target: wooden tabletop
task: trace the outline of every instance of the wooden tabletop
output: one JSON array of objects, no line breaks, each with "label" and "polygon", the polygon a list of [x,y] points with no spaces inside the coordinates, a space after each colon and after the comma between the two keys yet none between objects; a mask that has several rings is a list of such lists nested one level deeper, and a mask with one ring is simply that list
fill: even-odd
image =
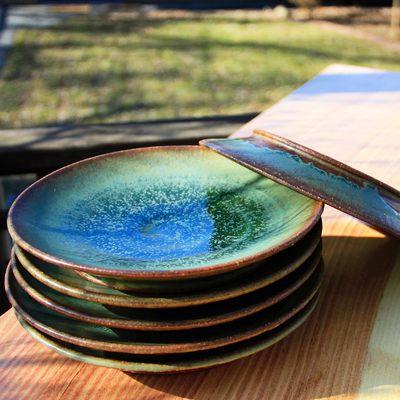
[{"label": "wooden tabletop", "polygon": [[[132,375],[120,371],[92,366],[67,359],[34,342],[20,327],[11,311],[0,317],[0,399],[219,399],[266,399],[270,400],[329,399],[400,399],[400,241],[383,235],[330,207],[326,207],[324,214],[324,254],[326,270],[322,296],[318,307],[309,320],[293,334],[267,350],[242,360],[200,372],[168,376]],[[238,134],[245,134],[254,127],[262,128],[305,144],[351,165],[400,189],[400,74],[334,64],[311,81],[242,128]]]}]

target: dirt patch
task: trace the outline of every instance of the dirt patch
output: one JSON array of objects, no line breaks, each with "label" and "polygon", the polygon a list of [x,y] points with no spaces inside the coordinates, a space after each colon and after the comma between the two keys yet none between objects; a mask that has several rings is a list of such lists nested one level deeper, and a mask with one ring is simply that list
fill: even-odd
[{"label": "dirt patch", "polygon": [[400,51],[400,40],[395,40],[390,38],[390,18],[391,8],[385,8],[344,7],[320,7],[315,9],[312,20],[308,19],[307,11],[296,9],[292,12],[292,19],[299,21],[307,21],[310,23],[318,25],[322,28],[333,30],[358,37],[362,39],[367,39],[378,43],[385,48],[396,51]]},{"label": "dirt patch", "polygon": [[[317,24],[324,28],[331,29],[363,38],[375,41],[385,47],[393,50],[400,51],[400,40],[395,40],[390,38],[390,22],[391,8],[343,7],[320,7],[314,10],[312,23]],[[294,10],[292,14],[292,18],[299,21],[307,19],[307,13],[302,10]]]}]

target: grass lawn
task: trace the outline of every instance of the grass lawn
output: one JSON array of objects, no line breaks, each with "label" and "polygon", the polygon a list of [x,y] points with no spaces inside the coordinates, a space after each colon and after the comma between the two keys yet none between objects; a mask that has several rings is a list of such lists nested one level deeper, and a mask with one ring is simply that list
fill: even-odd
[{"label": "grass lawn", "polygon": [[256,17],[217,17],[210,13],[197,18],[190,16],[172,19],[148,18],[101,19],[87,16],[73,17],[61,25],[44,29],[19,31],[16,42],[0,75],[0,128],[16,127],[68,122],[84,123],[140,120],[221,114],[243,113],[263,110],[289,93],[331,63],[348,63],[390,69],[400,69],[400,54],[382,49],[376,44],[319,28],[311,24],[296,22],[274,22]]}]

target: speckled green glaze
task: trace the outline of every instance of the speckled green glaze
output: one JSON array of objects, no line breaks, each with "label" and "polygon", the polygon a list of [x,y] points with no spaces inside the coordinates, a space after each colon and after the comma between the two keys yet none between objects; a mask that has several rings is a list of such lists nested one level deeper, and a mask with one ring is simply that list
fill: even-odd
[{"label": "speckled green glaze", "polygon": [[316,268],[300,267],[286,277],[264,288],[236,298],[207,305],[172,309],[155,310],[106,306],[102,304],[75,298],[56,291],[41,283],[22,268],[17,266],[17,263],[11,263],[11,270],[19,286],[41,305],[70,318],[99,325],[115,328],[158,331],[190,329],[215,325],[235,320],[258,312],[283,300],[307,282],[313,274],[316,284],[320,281],[321,270]]},{"label": "speckled green glaze", "polygon": [[55,267],[55,266],[41,261],[15,246],[15,253],[12,257],[12,262],[17,262],[36,279],[45,285],[57,291],[73,297],[99,303],[116,306],[139,308],[173,308],[191,306],[211,303],[236,297],[270,285],[294,271],[305,263],[311,268],[318,262],[321,252],[320,238],[321,224],[318,224],[304,239],[285,251],[270,258],[251,273],[233,282],[224,284],[219,287],[188,294],[164,295],[158,297],[153,296],[129,293],[94,284],[83,279],[71,269]]},{"label": "speckled green glaze", "polygon": [[305,308],[287,322],[275,329],[248,340],[216,349],[201,352],[166,355],[124,355],[117,353],[98,351],[73,345],[53,339],[29,325],[16,311],[17,318],[26,331],[34,338],[51,349],[69,358],[95,365],[137,373],[156,373],[160,374],[193,371],[223,364],[243,358],[265,349],[286,337],[305,322],[317,304],[316,296]]},{"label": "speckled green glaze", "polygon": [[202,144],[231,159],[278,182],[318,200],[322,201],[351,215],[360,219],[376,228],[400,237],[400,192],[350,167],[307,148],[275,135],[261,131],[257,131],[251,137],[243,139],[219,139],[203,140]]},{"label": "speckled green glaze", "polygon": [[9,269],[6,277],[7,287],[7,295],[14,309],[28,322],[37,329],[48,335],[60,340],[77,345],[98,350],[137,354],[171,354],[209,350],[235,343],[251,338],[275,328],[287,321],[307,306],[318,291],[320,274],[314,277],[288,297],[279,303],[252,315],[235,321],[221,324],[217,326],[170,332],[159,332],[113,329],[70,319],[43,306],[27,294],[17,283]]},{"label": "speckled green glaze", "polygon": [[129,150],[97,157],[74,164],[49,175],[34,184],[19,196],[10,211],[8,222],[9,231],[14,241],[25,250],[46,261],[92,274],[139,278],[185,277],[211,274],[233,269],[262,259],[288,247],[309,231],[318,220],[322,210],[321,204],[261,176],[208,150],[195,146],[177,146]]}]

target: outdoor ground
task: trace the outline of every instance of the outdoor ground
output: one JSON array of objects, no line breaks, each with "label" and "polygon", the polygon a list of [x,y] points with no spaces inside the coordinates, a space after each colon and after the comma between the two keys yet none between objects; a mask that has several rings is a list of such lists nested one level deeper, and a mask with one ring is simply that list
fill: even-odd
[{"label": "outdoor ground", "polygon": [[[315,9],[313,23],[321,27],[342,32],[364,39],[373,41],[388,49],[400,52],[400,39],[395,40],[391,35],[390,25],[391,13],[391,8],[379,7],[381,8],[365,7],[319,7]],[[295,10],[293,17],[299,20],[304,19],[305,15],[301,10]]]},{"label": "outdoor ground", "polygon": [[121,13],[106,17],[79,15],[72,17],[61,25],[35,30],[21,30],[17,34],[15,43],[0,74],[0,128],[41,125],[54,123],[77,122],[82,123],[141,120],[261,111],[282,98],[331,63],[346,63],[388,69],[400,69],[400,53],[386,48],[365,38],[356,38],[349,34],[321,28],[318,24],[295,21],[269,21],[261,11],[249,13],[223,13],[143,14]]}]

